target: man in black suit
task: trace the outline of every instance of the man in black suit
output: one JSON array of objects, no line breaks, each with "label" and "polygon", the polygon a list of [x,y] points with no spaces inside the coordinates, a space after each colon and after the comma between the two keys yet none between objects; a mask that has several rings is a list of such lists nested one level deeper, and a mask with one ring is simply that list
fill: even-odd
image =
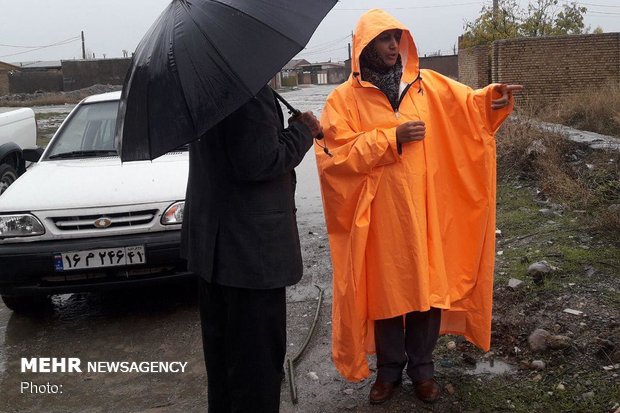
[{"label": "man in black suit", "polygon": [[309,112],[290,120],[288,128],[284,129],[282,112],[271,89],[265,86],[254,98],[210,130],[199,140],[190,145],[190,167],[183,223],[182,253],[188,261],[189,270],[199,275],[199,289],[203,345],[208,377],[208,400],[210,413],[242,412],[278,412],[284,359],[286,351],[286,313],[285,286],[298,283],[303,271],[294,198],[296,181],[294,170],[321,131],[319,121]]}]

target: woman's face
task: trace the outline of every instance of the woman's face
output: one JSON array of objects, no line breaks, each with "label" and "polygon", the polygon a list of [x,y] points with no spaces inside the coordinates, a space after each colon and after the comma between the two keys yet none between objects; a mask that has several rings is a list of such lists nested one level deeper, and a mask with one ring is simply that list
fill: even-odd
[{"label": "woman's face", "polygon": [[399,45],[402,33],[402,31],[397,29],[384,31],[373,40],[375,49],[379,57],[386,66],[391,67],[396,64],[399,53]]}]

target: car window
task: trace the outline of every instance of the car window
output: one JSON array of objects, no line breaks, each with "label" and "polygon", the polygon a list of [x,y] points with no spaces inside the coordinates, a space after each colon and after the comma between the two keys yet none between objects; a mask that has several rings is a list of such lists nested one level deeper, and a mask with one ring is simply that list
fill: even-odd
[{"label": "car window", "polygon": [[47,157],[70,152],[81,151],[113,151],[118,149],[114,142],[117,113],[119,101],[116,101],[85,104],[80,106],[63,127],[59,134],[54,139]]}]

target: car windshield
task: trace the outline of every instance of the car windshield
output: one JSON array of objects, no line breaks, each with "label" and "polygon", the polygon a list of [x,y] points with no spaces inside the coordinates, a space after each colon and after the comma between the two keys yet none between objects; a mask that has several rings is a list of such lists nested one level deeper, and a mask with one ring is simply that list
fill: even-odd
[{"label": "car windshield", "polygon": [[51,159],[67,157],[110,156],[118,156],[117,146],[114,141],[118,106],[119,101],[108,101],[81,105],[63,127],[53,141],[47,157]]},{"label": "car windshield", "polygon": [[[118,156],[119,149],[115,137],[116,121],[119,101],[107,101],[80,105],[52,141],[50,150],[47,155],[47,159],[60,159],[93,157]],[[177,150],[187,150],[186,145]]]}]

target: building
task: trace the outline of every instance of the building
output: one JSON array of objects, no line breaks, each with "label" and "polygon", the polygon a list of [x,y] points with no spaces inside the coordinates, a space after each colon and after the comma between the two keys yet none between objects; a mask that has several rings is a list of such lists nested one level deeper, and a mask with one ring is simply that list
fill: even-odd
[{"label": "building", "polygon": [[63,91],[63,75],[61,61],[30,61],[28,62],[22,62],[12,63],[17,68],[12,71],[9,77],[9,94],[19,93],[52,92]]},{"label": "building", "polygon": [[339,84],[344,82],[347,78],[349,74],[344,63],[336,62],[318,62],[320,63],[315,63],[300,65],[298,67],[299,84]]},{"label": "building", "polygon": [[291,59],[282,69],[280,73],[281,86],[286,86],[291,87],[296,86],[300,83],[298,78],[300,67],[311,63],[304,59]]},{"label": "building", "polygon": [[7,63],[0,61],[0,96],[9,94],[9,75],[12,71],[20,69],[17,66]]},{"label": "building", "polygon": [[458,60],[458,55],[440,55],[436,56],[425,56],[419,58],[420,66],[421,69],[430,69],[435,71],[445,76],[447,76],[453,79],[458,80],[459,73]]}]

